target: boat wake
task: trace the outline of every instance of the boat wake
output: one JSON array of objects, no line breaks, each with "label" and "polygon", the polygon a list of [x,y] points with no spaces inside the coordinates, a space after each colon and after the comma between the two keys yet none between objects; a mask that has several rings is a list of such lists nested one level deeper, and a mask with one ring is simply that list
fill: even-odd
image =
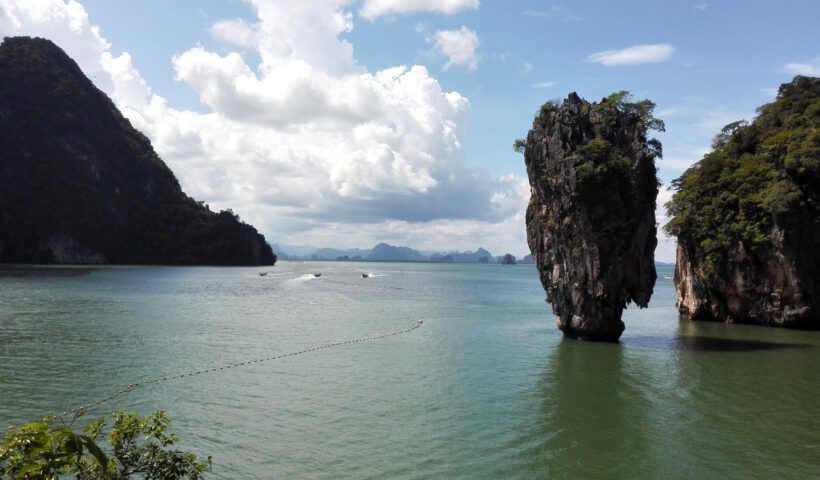
[{"label": "boat wake", "polygon": [[362,273],[362,277],[364,278],[381,277],[387,277],[391,275],[387,274],[369,272],[367,273]]}]

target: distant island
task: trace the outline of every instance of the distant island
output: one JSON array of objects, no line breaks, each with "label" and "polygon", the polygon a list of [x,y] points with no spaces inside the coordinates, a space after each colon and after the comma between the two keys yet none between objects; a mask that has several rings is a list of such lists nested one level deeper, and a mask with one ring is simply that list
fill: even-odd
[{"label": "distant island", "polygon": [[273,265],[277,255],[253,226],[243,223],[230,209],[216,212],[185,194],[171,171],[155,152],[147,138],[133,127],[105,94],[95,87],[70,57],[51,41],[39,38],[7,37],[0,46],[0,221],[0,263],[231,265]]},{"label": "distant island", "polygon": [[[496,264],[535,264],[532,255],[527,255],[518,261],[514,255],[508,253],[500,256],[495,256],[481,246],[475,251],[424,252],[405,246],[395,246],[385,243],[380,243],[369,249],[350,249],[320,248],[297,246],[274,245],[273,248],[279,259],[299,261],[340,261],[363,262],[418,262],[451,263]],[[287,253],[289,249],[299,253]]]}]

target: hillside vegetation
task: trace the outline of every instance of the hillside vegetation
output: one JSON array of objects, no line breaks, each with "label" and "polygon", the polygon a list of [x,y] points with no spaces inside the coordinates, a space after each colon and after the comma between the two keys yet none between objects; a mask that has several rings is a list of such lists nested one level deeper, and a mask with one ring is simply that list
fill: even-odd
[{"label": "hillside vegetation", "polygon": [[277,259],[263,237],[251,226],[241,222],[231,210],[215,212],[185,194],[171,171],[154,151],[148,139],[132,127],[107,96],[95,87],[73,60],[49,40],[17,37],[5,39],[0,47],[0,236],[0,262],[43,263],[207,264],[222,265],[273,264]]},{"label": "hillside vegetation", "polygon": [[664,228],[670,235],[687,237],[694,242],[708,272],[715,272],[718,265],[726,259],[726,251],[740,242],[749,252],[768,247],[773,226],[777,223],[789,223],[789,217],[813,218],[816,225],[820,192],[820,85],[820,79],[798,76],[792,82],[781,86],[776,101],[758,108],[758,116],[750,123],[739,121],[725,126],[713,142],[713,149],[672,184],[677,190],[667,207],[671,220]]}]

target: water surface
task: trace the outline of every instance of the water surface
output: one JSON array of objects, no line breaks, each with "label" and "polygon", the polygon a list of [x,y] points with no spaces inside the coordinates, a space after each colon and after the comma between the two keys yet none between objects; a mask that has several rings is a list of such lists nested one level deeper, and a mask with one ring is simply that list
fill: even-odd
[{"label": "water surface", "polygon": [[95,401],[132,382],[257,359],[336,342],[404,330],[422,318],[422,328],[378,341],[356,343],[243,367],[146,386],[94,409],[77,423],[124,408],[145,413],[166,409],[185,448],[214,459],[212,478],[398,478],[818,478],[820,470],[820,333],[680,321],[675,310],[671,269],[661,269],[650,308],[625,311],[626,330],[619,345],[563,340],[556,328],[533,266],[282,262],[273,268],[65,267],[0,267],[0,425],[17,424]]}]

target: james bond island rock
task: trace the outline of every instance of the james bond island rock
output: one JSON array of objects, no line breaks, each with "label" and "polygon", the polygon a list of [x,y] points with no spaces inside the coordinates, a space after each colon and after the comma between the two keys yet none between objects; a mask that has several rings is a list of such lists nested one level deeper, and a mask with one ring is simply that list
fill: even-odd
[{"label": "james bond island rock", "polygon": [[799,76],[781,86],[776,100],[760,108],[753,123],[737,122],[727,125],[716,138],[712,150],[674,182],[677,191],[667,206],[671,220],[664,228],[678,238],[676,271],[677,307],[688,318],[798,328],[820,329],[820,79]]},{"label": "james bond island rock", "polygon": [[654,160],[662,154],[660,142],[646,139],[647,130],[663,130],[663,122],[651,116],[655,104],[647,100],[631,103],[627,92],[618,92],[597,103],[589,103],[573,93],[559,106],[548,102],[541,108],[525,141],[518,139],[513,147],[524,152],[532,194],[526,217],[528,243],[559,327],[565,336],[593,340],[617,341],[623,330],[622,311],[630,301],[645,308],[650,300],[656,278],[653,256],[657,242],[654,212],[659,185]]},{"label": "james bond island rock", "polygon": [[106,95],[96,88],[73,60],[49,40],[19,37],[5,39],[0,47],[0,262],[35,263],[205,264],[218,265],[271,265],[277,259],[263,237],[251,226],[241,222],[230,210],[217,213],[183,193],[172,172],[153,150],[149,140],[131,126]]}]

